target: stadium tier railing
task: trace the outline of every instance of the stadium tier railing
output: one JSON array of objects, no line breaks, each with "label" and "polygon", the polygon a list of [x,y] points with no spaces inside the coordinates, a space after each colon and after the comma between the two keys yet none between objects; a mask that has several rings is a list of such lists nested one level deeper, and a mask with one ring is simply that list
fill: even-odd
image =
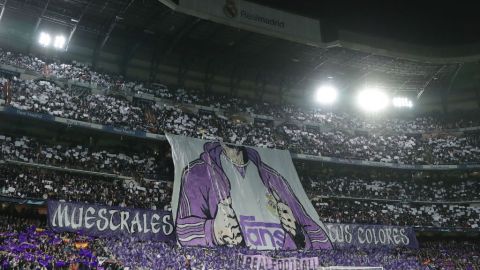
[{"label": "stadium tier railing", "polygon": [[23,198],[7,196],[0,194],[0,202],[5,203],[9,203],[26,205],[33,206],[41,206],[46,204],[47,200],[43,199],[33,198]]},{"label": "stadium tier railing", "polygon": [[402,203],[423,204],[480,204],[480,200],[476,200],[462,201],[464,200],[457,201],[453,200],[447,201],[432,201],[410,200],[406,199],[402,200],[386,199],[374,198],[360,197],[338,196],[334,196],[318,195],[320,196],[316,196],[313,198],[320,199],[330,199],[328,198],[335,199],[349,200],[370,201],[387,202],[398,203]]},{"label": "stadium tier railing", "polygon": [[100,176],[110,178],[127,180],[131,180],[133,178],[131,177],[125,176],[100,172],[89,171],[85,170],[76,169],[65,167],[61,167],[49,165],[30,162],[25,162],[13,160],[6,159],[3,163],[25,166],[38,168],[52,170],[82,174]]}]

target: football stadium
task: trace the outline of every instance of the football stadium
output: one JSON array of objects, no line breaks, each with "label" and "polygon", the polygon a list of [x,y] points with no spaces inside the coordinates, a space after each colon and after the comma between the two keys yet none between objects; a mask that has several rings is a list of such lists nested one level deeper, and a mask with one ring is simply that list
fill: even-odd
[{"label": "football stadium", "polygon": [[451,3],[422,7],[401,2],[367,3],[363,1],[207,0],[0,0],[0,269],[29,270],[351,270],[480,270],[480,23],[477,8]]}]

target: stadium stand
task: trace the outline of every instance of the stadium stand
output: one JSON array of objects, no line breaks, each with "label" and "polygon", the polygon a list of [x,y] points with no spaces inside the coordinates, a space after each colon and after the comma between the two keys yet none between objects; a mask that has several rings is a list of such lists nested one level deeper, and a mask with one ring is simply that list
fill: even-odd
[{"label": "stadium stand", "polygon": [[[148,150],[130,155],[123,153],[108,152],[107,150],[101,150],[95,151],[88,147],[77,145],[66,144],[64,145],[43,143],[32,138],[26,137],[14,138],[0,134],[1,148],[0,157],[5,160],[10,160],[31,163],[50,165],[60,167],[66,167],[72,169],[81,169],[89,171],[102,172],[116,174],[123,176],[140,176],[145,178],[156,179],[160,177],[164,177],[169,174],[168,170],[170,169],[161,158],[167,158]],[[160,168],[160,164],[164,165]]]},{"label": "stadium stand", "polygon": [[[79,96],[69,94],[67,90],[51,81],[26,81],[16,78],[13,84],[14,91],[11,105],[18,109],[47,114],[65,118],[119,127],[135,131],[149,131],[162,134],[166,132],[207,139],[220,139],[232,143],[284,149],[290,149],[293,153],[404,164],[449,164],[478,163],[480,159],[479,138],[477,133],[454,134],[442,132],[451,128],[473,127],[479,124],[477,120],[457,120],[451,122],[445,119],[430,117],[421,117],[413,119],[400,119],[370,122],[366,119],[357,119],[353,116],[318,110],[312,111],[306,109],[289,106],[277,108],[260,104],[249,107],[238,106],[251,113],[278,116],[277,120],[284,123],[277,126],[267,123],[248,123],[236,122],[215,113],[200,115],[182,110],[181,105],[185,103],[199,105],[216,103],[221,108],[234,109],[232,104],[248,104],[248,101],[200,99],[198,95],[182,90],[164,96],[178,102],[170,106],[137,100],[133,104],[124,98],[94,94]],[[17,55],[4,51],[1,59],[7,64],[13,64],[39,72],[45,62],[36,58]],[[86,72],[88,78],[96,78],[97,74],[85,67],[76,69],[74,65],[58,64],[50,64],[48,69],[61,71],[63,66],[74,71],[61,73],[60,77],[79,81]],[[122,92],[127,92],[131,96],[136,89],[143,89],[142,84],[121,81]],[[118,82],[112,78],[108,83],[104,83],[110,76],[102,75],[102,84],[112,88]],[[306,123],[312,123],[327,128],[311,129]],[[427,131],[435,134],[426,138],[419,135]],[[356,132],[352,134],[352,130],[366,130],[366,132]],[[255,107],[265,109],[256,112]]]},{"label": "stadium stand", "polygon": [[[298,261],[309,258],[318,258],[318,269],[363,269],[480,270],[480,244],[478,240],[480,219],[480,120],[478,113],[441,115],[433,113],[375,116],[358,114],[354,111],[314,107],[286,102],[270,103],[260,99],[210,93],[206,91],[165,86],[162,82],[131,81],[124,71],[114,74],[53,54],[22,53],[0,47],[0,122],[0,156],[0,269],[116,269],[215,270],[238,269],[253,270],[241,263],[244,256],[263,256],[276,259],[294,258]],[[186,209],[172,209],[175,194],[173,157],[166,140],[167,133],[241,145],[287,150],[292,154],[303,187],[321,221],[329,226],[344,224],[412,227],[419,241],[418,249],[404,246],[339,246],[325,250],[258,250],[215,243],[205,247],[182,246],[180,242],[162,241],[133,237],[93,236],[83,231],[67,232],[58,231],[48,222],[49,201],[106,206],[137,211],[150,210],[177,215]],[[405,89],[444,83],[463,67],[459,64],[443,64],[423,63],[339,48],[325,50],[318,58],[372,72],[385,72],[385,82],[392,77],[412,76],[402,83]],[[116,12],[109,32],[97,35],[106,39],[96,47],[100,52],[118,22],[122,21],[131,0],[123,12]],[[169,45],[174,46],[194,28],[198,19],[185,24]],[[281,199],[276,192],[270,199],[278,216]],[[198,223],[180,225],[198,235]],[[135,147],[119,147],[127,138],[131,139]],[[296,228],[293,242],[302,237],[301,228]],[[25,121],[39,125],[49,122],[44,129],[27,125]],[[218,221],[208,217],[212,229],[206,233],[215,234],[212,223]],[[282,175],[272,168],[265,166],[275,176]],[[132,47],[138,49],[147,37]],[[228,44],[236,51],[236,40]],[[6,0],[0,13],[1,21],[6,4]],[[218,204],[230,207],[227,200]],[[232,8],[227,0],[224,9]],[[153,31],[141,28],[146,35]],[[293,58],[289,62],[306,61]],[[181,175],[190,169],[189,164]]]},{"label": "stadium stand", "polygon": [[134,207],[154,209],[164,209],[170,201],[171,192],[168,183],[156,181],[148,182],[144,181],[140,182],[131,180],[127,181],[123,179],[114,179],[107,177],[81,174],[77,174],[66,172],[25,167],[21,166],[1,166],[2,176],[0,182],[0,190],[2,195],[6,196],[22,198],[52,199],[79,202],[92,203],[96,203],[126,207]]},{"label": "stadium stand", "polygon": [[[234,143],[274,148],[286,148],[295,153],[405,164],[451,164],[474,163],[479,161],[478,135],[472,134],[456,136],[450,134],[423,138],[418,134],[476,126],[478,122],[474,120],[451,121],[430,116],[411,119],[393,119],[373,122],[343,113],[296,107],[292,105],[268,106],[245,100],[217,97],[202,98],[200,94],[183,90],[171,91],[163,85],[157,89],[145,89],[142,83],[123,82],[120,77],[97,73],[80,64],[47,63],[38,58],[2,51],[0,61],[4,64],[12,65],[41,73],[47,65],[50,72],[48,80],[25,81],[13,77],[13,96],[10,105],[18,109],[123,128],[158,133],[172,133],[207,139],[220,139]],[[57,199],[57,200],[156,209],[168,209],[172,193],[170,183],[142,179],[142,177],[159,179],[169,174],[162,157],[151,152],[126,154],[79,145],[49,143],[29,137],[15,137],[1,135],[2,159],[16,164],[0,166],[2,174],[0,185],[1,196],[8,198]],[[470,202],[479,200],[477,182],[474,176],[466,174],[457,175],[437,174],[419,182],[407,173],[384,175],[354,174],[330,170],[319,175],[303,175],[305,185],[310,185],[309,196],[323,221],[333,223],[358,223],[412,226],[422,228],[478,229],[480,208]],[[106,265],[111,269],[140,266],[150,269],[179,269],[187,265],[194,269],[230,269],[239,259],[228,255],[249,252],[245,250],[219,249],[214,250],[190,249],[177,250],[173,244],[132,239],[100,239],[69,233],[58,234],[45,228],[45,224],[38,224],[39,219],[27,220],[6,215],[2,224],[1,260],[3,268],[54,267],[61,269],[73,265],[89,268]],[[424,242],[418,253],[408,250],[335,250],[319,254],[307,253],[293,253],[296,257],[319,256],[323,266],[347,265],[354,266],[382,265],[386,269],[416,269],[426,265],[438,267],[478,267],[478,249],[476,244],[445,242]],[[71,80],[111,89],[119,86],[126,95],[150,94],[173,102],[172,107],[137,99],[132,100],[101,94],[71,94],[55,80]],[[203,115],[182,110],[183,104],[206,105],[232,113],[243,113],[268,116],[284,124],[235,122],[215,113]],[[326,128],[317,129],[307,128],[305,123],[313,123]],[[92,172],[111,174],[107,176],[86,174]],[[74,245],[86,245],[88,249],[76,249]],[[448,250],[452,255],[436,252],[440,249]],[[362,133],[351,133],[355,130],[367,130]],[[275,254],[275,256],[289,256],[293,254]],[[37,223],[32,227],[25,224]]]},{"label": "stadium stand", "polygon": [[[133,239],[103,239],[88,237],[80,234],[66,233],[59,234],[39,226],[28,224],[35,221],[5,216],[0,223],[0,264],[5,269],[21,269],[42,268],[69,269],[74,266],[83,269],[92,269],[101,265],[106,269],[122,269],[126,267],[148,269],[181,269],[190,267],[192,269],[235,269],[238,265],[237,258],[231,254],[246,253],[255,254],[255,251],[230,248],[219,248],[211,250],[192,248],[177,250],[174,244],[170,243],[147,241],[141,241]],[[362,266],[383,265],[384,269],[475,269],[479,264],[478,257],[479,251],[477,242],[455,241],[450,241],[430,241],[424,242],[418,251],[399,249],[392,250],[382,249],[358,250],[359,249],[336,250],[317,252],[272,252],[272,255],[288,257],[293,255],[299,257],[318,256],[323,267],[339,265]]]}]

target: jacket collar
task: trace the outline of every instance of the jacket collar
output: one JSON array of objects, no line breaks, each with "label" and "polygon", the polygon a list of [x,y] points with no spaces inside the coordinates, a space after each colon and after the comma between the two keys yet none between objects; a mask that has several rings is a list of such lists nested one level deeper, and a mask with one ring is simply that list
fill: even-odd
[{"label": "jacket collar", "polygon": [[[203,160],[209,164],[214,165],[217,167],[222,168],[221,163],[221,158],[220,158],[223,151],[223,148],[219,142],[208,142],[204,144],[204,153],[202,153],[201,158]],[[261,168],[258,166],[261,165],[261,160],[260,156],[257,151],[251,148],[245,147],[248,159],[254,163],[257,167],[257,168]]]}]

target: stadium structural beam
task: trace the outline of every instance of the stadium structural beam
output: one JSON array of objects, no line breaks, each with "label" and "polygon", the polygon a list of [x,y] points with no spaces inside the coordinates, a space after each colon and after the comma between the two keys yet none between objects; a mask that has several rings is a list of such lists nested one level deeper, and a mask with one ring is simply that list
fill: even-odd
[{"label": "stadium structural beam", "polygon": [[186,56],[182,56],[182,58],[178,67],[177,74],[177,86],[181,88],[184,88],[185,86],[186,78],[190,69],[190,65],[191,66],[193,62],[192,59],[187,59],[187,57]]},{"label": "stadium structural beam", "polygon": [[[154,55],[150,63],[150,83],[154,82],[156,76],[157,70],[160,65],[160,57],[164,57],[172,53],[172,52],[175,47],[183,38],[185,36],[193,30],[194,28],[201,20],[199,17],[194,19],[190,20],[184,24],[180,30],[176,33],[172,39],[172,41],[168,43],[162,53],[154,51]],[[185,76],[188,71],[188,67],[185,71],[183,68],[184,64],[180,63],[178,70],[178,75],[181,77],[178,77],[178,85],[184,85],[185,82],[184,79]]]},{"label": "stadium structural beam", "polygon": [[135,1],[136,0],[130,0],[128,4],[120,11],[115,15],[110,25],[100,46],[99,50],[101,51],[106,44],[109,39],[111,34],[119,21],[123,19],[121,16],[122,15],[126,13],[126,12],[129,8]]},{"label": "stadium structural beam", "polygon": [[85,6],[82,10],[82,11],[80,15],[76,21],[76,23],[75,24],[70,32],[68,39],[67,39],[65,51],[67,51],[69,47],[69,46],[74,34],[76,31],[78,25],[82,19],[86,12],[86,11],[92,2],[94,0],[90,0]]},{"label": "stadium structural beam", "polygon": [[432,80],[439,74],[447,67],[446,65],[442,65],[429,79],[425,82],[420,91],[417,95],[417,100],[419,100]]},{"label": "stadium structural beam", "polygon": [[[337,86],[339,91],[344,91],[348,90],[353,89],[362,83],[371,73],[371,71],[367,71],[365,72],[360,74],[355,78],[351,79],[341,87],[339,86]],[[292,86],[296,86],[298,84],[296,83]]]},{"label": "stadium structural beam", "polygon": [[229,53],[231,53],[233,51],[238,51],[241,46],[242,45],[243,45],[246,40],[251,39],[249,38],[255,34],[252,32],[247,32],[237,40],[236,40],[234,45],[229,48]]},{"label": "stadium structural beam", "polygon": [[117,23],[120,18],[118,15],[116,15],[109,27],[109,28],[106,33],[101,43],[100,44],[99,50],[101,51],[104,47],[108,41],[110,37],[110,36],[114,29]]},{"label": "stadium structural beam", "polygon": [[[159,14],[156,12],[148,19],[143,30],[139,36],[135,38],[136,42],[131,46],[127,46],[127,51],[124,55],[121,66],[122,73],[126,73],[126,69],[128,65],[132,59],[138,49],[143,45],[149,34],[155,34],[149,30],[153,25],[161,23],[167,14],[173,12],[169,9],[165,9]],[[152,60],[155,58],[156,54],[154,51]],[[160,18],[160,20],[157,19]],[[152,65],[155,66],[155,64]]]},{"label": "stadium structural beam", "polygon": [[453,75],[449,82],[449,85],[447,91],[447,95],[450,92],[453,85],[458,75],[458,74],[462,68],[463,67],[463,63],[459,63],[458,65],[457,63],[457,66]]},{"label": "stadium structural beam", "polygon": [[43,17],[48,9],[48,8],[50,1],[51,0],[47,0],[43,9],[38,18],[31,34],[31,41],[27,48],[27,51],[30,52],[31,48],[35,41],[36,32],[37,32]]},{"label": "stadium structural beam", "polygon": [[[151,60],[150,70],[150,74],[149,78],[151,84],[155,81],[157,70],[160,64],[160,57],[164,57],[170,54],[178,43],[182,40],[184,36],[188,35],[201,20],[199,17],[194,19],[190,20],[184,24],[181,28],[174,36],[171,42],[168,43],[162,53],[161,53],[156,50]],[[184,72],[182,68],[183,64],[179,64],[179,76],[185,76],[186,72],[188,72],[188,69]],[[184,80],[179,77],[178,80],[178,84],[180,85],[184,84]]]},{"label": "stadium structural beam", "polygon": [[477,102],[477,106],[480,108],[480,83],[477,83],[477,85],[475,93]]},{"label": "stadium structural beam", "polygon": [[[159,65],[160,67],[161,60],[160,58],[162,54],[160,51],[153,48],[153,52],[150,63],[150,70],[149,79],[149,83],[154,83],[156,80],[156,74],[157,76]],[[157,47],[159,46],[154,46]]]},{"label": "stadium structural beam", "polygon": [[5,11],[5,6],[6,8],[7,2],[9,0],[5,0],[5,1],[2,6],[1,8],[0,15],[0,23],[2,19]]},{"label": "stadium structural beam", "polygon": [[102,50],[106,44],[110,37],[110,36],[118,21],[118,20],[122,18],[118,15],[123,15],[133,3],[136,0],[130,0],[130,2],[120,11],[115,15],[108,29],[103,36],[100,31],[99,35],[98,33],[98,38],[97,43],[93,52],[92,59],[92,64],[93,68],[96,68],[98,62],[98,58]]},{"label": "stadium structural beam", "polygon": [[203,44],[207,44],[213,40],[218,34],[221,30],[225,28],[226,26],[222,24],[215,24],[214,27],[215,27],[211,34],[207,36],[202,40]]},{"label": "stadium structural beam", "polygon": [[316,71],[324,65],[328,60],[324,59],[326,60],[321,61],[320,63],[316,65],[303,76],[294,84],[295,86],[298,85],[303,82]]},{"label": "stadium structural beam", "polygon": [[[251,32],[246,32],[246,33],[233,42],[235,43],[227,49],[229,50],[217,51],[216,54],[224,60],[228,60],[238,62],[238,57],[235,58],[236,55],[238,55],[239,50],[246,40],[247,40],[254,34]],[[209,50],[205,49],[204,50],[203,52],[207,52]],[[211,41],[207,41],[207,47],[209,42]]]},{"label": "stadium structural beam", "polygon": [[207,53],[213,54],[214,55],[218,58],[232,62],[234,62],[238,63],[239,61],[238,56],[236,59],[235,57],[238,53],[239,49],[244,42],[254,34],[252,32],[248,32],[240,37],[236,40],[235,40],[233,45],[228,47],[228,50],[219,50],[214,52],[216,53],[211,53],[212,50],[209,46],[211,42],[211,41],[214,37],[219,31],[215,31],[215,32],[208,36],[202,44],[203,44],[203,48],[199,51],[199,55],[207,55]]},{"label": "stadium structural beam", "polygon": [[[254,66],[254,68],[260,68],[261,65],[266,70],[270,68],[264,64],[268,63],[270,59],[265,60],[267,61],[262,61],[262,59],[267,59],[264,57],[268,54],[269,55],[275,55],[275,47],[274,47],[276,43],[275,41],[271,41],[260,49],[256,51],[249,55],[249,58],[254,59],[257,61],[247,63],[245,64],[250,64]],[[234,61],[239,62],[245,62],[246,57],[242,57],[237,54],[237,55],[233,56],[233,51],[228,50],[230,51],[227,52],[235,58]]]},{"label": "stadium structural beam", "polygon": [[143,44],[144,40],[147,39],[147,33],[143,32],[135,34],[132,34],[130,40],[137,40],[137,42],[133,43],[127,43],[127,45],[125,49],[125,52],[121,58],[119,69],[120,67],[120,72],[124,77],[125,79],[126,75],[128,66],[139,47]]},{"label": "stadium structural beam", "polygon": [[441,101],[442,99],[442,106],[445,114],[449,113],[448,112],[448,97],[450,93],[454,83],[459,73],[463,66],[462,62],[461,64],[457,64],[457,66],[455,69],[455,71],[451,77],[449,81],[448,87],[443,91]]},{"label": "stadium structural beam", "polygon": [[208,35],[200,41],[203,41],[197,46],[195,47],[199,49],[196,52],[196,54],[200,56],[204,56],[208,54],[211,50],[210,45],[215,36],[221,31],[219,30],[226,26],[223,25],[221,24],[215,24],[214,27],[215,27],[211,34]]},{"label": "stadium structural beam", "polygon": [[33,31],[33,35],[34,35],[36,31],[37,31],[40,25],[42,19],[48,9],[48,8],[50,1],[51,0],[47,0],[47,1],[40,15],[37,20],[36,24]]},{"label": "stadium structural beam", "polygon": [[476,102],[477,100],[477,105],[480,109],[480,75],[476,75],[474,76],[476,83],[475,92]]},{"label": "stadium structural beam", "polygon": [[281,77],[281,79],[276,81],[280,82],[278,83],[278,87],[280,102],[282,102],[282,104],[285,100],[285,94],[292,89],[293,83],[294,83],[291,77],[288,76],[284,73]]},{"label": "stadium structural beam", "polygon": [[245,76],[245,69],[238,65],[235,65],[232,69],[230,75],[230,95],[234,97],[235,96],[238,94],[239,87]]},{"label": "stadium structural beam", "polygon": [[256,76],[255,79],[255,89],[258,94],[258,99],[261,101],[263,101],[264,95],[266,91],[266,88],[268,81],[267,75],[263,72],[259,71]]},{"label": "stadium structural beam", "polygon": [[187,35],[194,29],[197,24],[201,22],[201,18],[196,18],[191,20],[184,24],[182,28],[178,31],[177,32],[172,40],[168,45],[164,53],[166,55],[171,54],[171,53],[177,44]]},{"label": "stadium structural beam", "polygon": [[406,86],[412,79],[413,78],[409,77],[401,83],[400,86],[398,86],[395,90],[393,94],[395,95],[396,94],[400,91],[402,91],[403,88],[404,90],[404,86]]},{"label": "stadium structural beam", "polygon": [[98,58],[100,53],[100,49],[101,39],[102,38],[101,34],[98,34],[95,48],[94,48],[92,56],[92,66],[95,70],[96,69],[98,62]]},{"label": "stadium structural beam", "polygon": [[149,84],[154,83],[156,79],[156,76],[159,63],[160,62],[158,58],[158,51],[157,49],[156,51],[154,47],[153,52],[150,62],[149,75]]},{"label": "stadium structural beam", "polygon": [[204,78],[203,82],[204,88],[204,94],[206,94],[211,91],[213,83],[213,81],[216,75],[216,71],[215,60],[216,59],[210,58],[207,62],[206,68],[204,74]]}]

